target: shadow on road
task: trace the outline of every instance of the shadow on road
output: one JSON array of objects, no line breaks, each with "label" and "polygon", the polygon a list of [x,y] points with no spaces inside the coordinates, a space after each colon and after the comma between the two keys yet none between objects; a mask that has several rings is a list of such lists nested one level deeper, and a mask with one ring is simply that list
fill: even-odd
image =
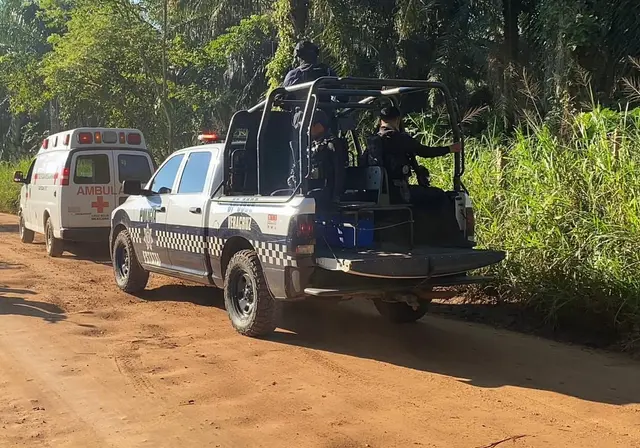
[{"label": "shadow on road", "polygon": [[111,260],[108,245],[106,244],[82,243],[77,243],[67,242],[65,245],[65,252],[61,258],[83,261],[89,261],[103,265],[111,265]]},{"label": "shadow on road", "polygon": [[39,318],[51,323],[55,323],[66,320],[66,316],[61,308],[53,304],[42,302],[29,300],[19,297],[12,297],[15,295],[30,295],[34,294],[32,291],[0,287],[0,316],[5,315],[26,316]]},{"label": "shadow on road", "polygon": [[138,295],[141,299],[152,302],[172,301],[173,302],[187,302],[202,306],[212,306],[224,310],[224,300],[222,291],[215,288],[199,286],[171,285],[167,285],[158,288],[145,290]]},{"label": "shadow on road", "polygon": [[18,233],[18,225],[16,224],[4,224],[0,225],[0,233]]},{"label": "shadow on road", "polygon": [[[279,330],[266,339],[273,342],[373,360],[415,370],[450,376],[470,385],[485,388],[512,386],[554,392],[590,401],[612,404],[640,403],[640,364],[618,355],[608,354],[477,324],[429,315],[417,324],[398,326],[389,323],[380,317],[369,302],[357,301],[338,304],[316,301],[282,304]],[[206,287],[173,285],[145,291],[141,298],[150,301],[168,301],[187,302],[224,309],[222,291]]]}]

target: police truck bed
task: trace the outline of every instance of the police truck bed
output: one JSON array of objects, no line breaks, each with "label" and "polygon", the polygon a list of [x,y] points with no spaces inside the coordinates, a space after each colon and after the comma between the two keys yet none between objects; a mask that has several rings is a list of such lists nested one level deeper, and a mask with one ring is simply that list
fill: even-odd
[{"label": "police truck bed", "polygon": [[376,250],[360,250],[348,249],[320,248],[316,255],[316,265],[328,271],[336,271],[364,277],[396,279],[415,279],[446,276],[464,273],[500,262],[505,258],[504,252],[498,251],[461,248],[419,247],[410,251],[404,252],[395,252]]}]

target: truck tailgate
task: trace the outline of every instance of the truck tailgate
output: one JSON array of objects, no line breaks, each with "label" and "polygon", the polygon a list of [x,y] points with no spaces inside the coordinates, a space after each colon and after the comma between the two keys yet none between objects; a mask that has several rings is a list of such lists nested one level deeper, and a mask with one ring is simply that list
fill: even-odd
[{"label": "truck tailgate", "polygon": [[332,271],[339,271],[355,275],[382,278],[423,278],[452,275],[466,272],[495,264],[503,260],[505,256],[503,251],[481,250],[466,248],[453,248],[421,247],[408,252],[391,252],[371,250],[320,249],[316,256],[316,263],[319,267]]}]

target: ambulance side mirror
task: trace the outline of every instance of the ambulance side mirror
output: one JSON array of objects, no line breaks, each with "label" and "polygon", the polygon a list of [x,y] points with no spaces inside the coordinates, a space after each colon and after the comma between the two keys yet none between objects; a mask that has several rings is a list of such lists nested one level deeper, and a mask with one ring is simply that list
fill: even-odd
[{"label": "ambulance side mirror", "polygon": [[140,181],[136,180],[125,180],[123,183],[123,194],[131,196],[139,196],[143,194],[142,186]]},{"label": "ambulance side mirror", "polygon": [[22,171],[16,171],[14,174],[13,181],[16,183],[26,183],[26,180],[24,179],[24,175]]}]

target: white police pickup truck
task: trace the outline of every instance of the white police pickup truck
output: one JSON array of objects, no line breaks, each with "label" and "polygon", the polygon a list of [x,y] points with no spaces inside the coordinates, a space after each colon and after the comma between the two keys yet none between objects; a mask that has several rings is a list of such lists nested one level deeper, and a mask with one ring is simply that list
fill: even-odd
[{"label": "white police pickup truck", "polygon": [[[453,191],[446,193],[450,199],[450,220],[419,219],[420,210],[408,204],[390,205],[385,171],[380,167],[348,166],[348,184],[342,200],[327,210],[318,204],[307,182],[308,152],[291,150],[291,113],[273,108],[291,105],[280,95],[306,87],[308,94],[298,148],[309,147],[307,131],[317,107],[330,105],[311,103],[309,99],[336,94],[336,83],[354,99],[361,95],[364,99],[340,104],[341,110],[350,114],[392,99],[403,90],[392,86],[409,89],[408,93],[429,88],[446,89],[442,84],[412,81],[325,78],[299,87],[274,89],[265,102],[234,115],[225,142],[210,142],[175,152],[161,165],[144,189],[138,181],[124,181],[123,191],[131,197],[111,214],[111,248],[116,284],[123,290],[133,294],[146,288],[149,271],[222,288],[229,317],[237,332],[254,337],[272,332],[276,326],[275,310],[279,300],[296,300],[312,297],[372,299],[380,313],[395,322],[412,322],[422,317],[430,300],[435,296],[434,287],[478,282],[481,278],[468,276],[466,272],[502,261],[504,253],[473,248],[473,215],[468,194],[460,185],[461,161],[457,159]],[[290,188],[291,166],[299,168],[298,185]],[[427,236],[436,227],[450,226],[434,240]],[[341,135],[350,135],[357,141],[356,130],[342,124]],[[458,136],[457,121],[452,120]]]}]

